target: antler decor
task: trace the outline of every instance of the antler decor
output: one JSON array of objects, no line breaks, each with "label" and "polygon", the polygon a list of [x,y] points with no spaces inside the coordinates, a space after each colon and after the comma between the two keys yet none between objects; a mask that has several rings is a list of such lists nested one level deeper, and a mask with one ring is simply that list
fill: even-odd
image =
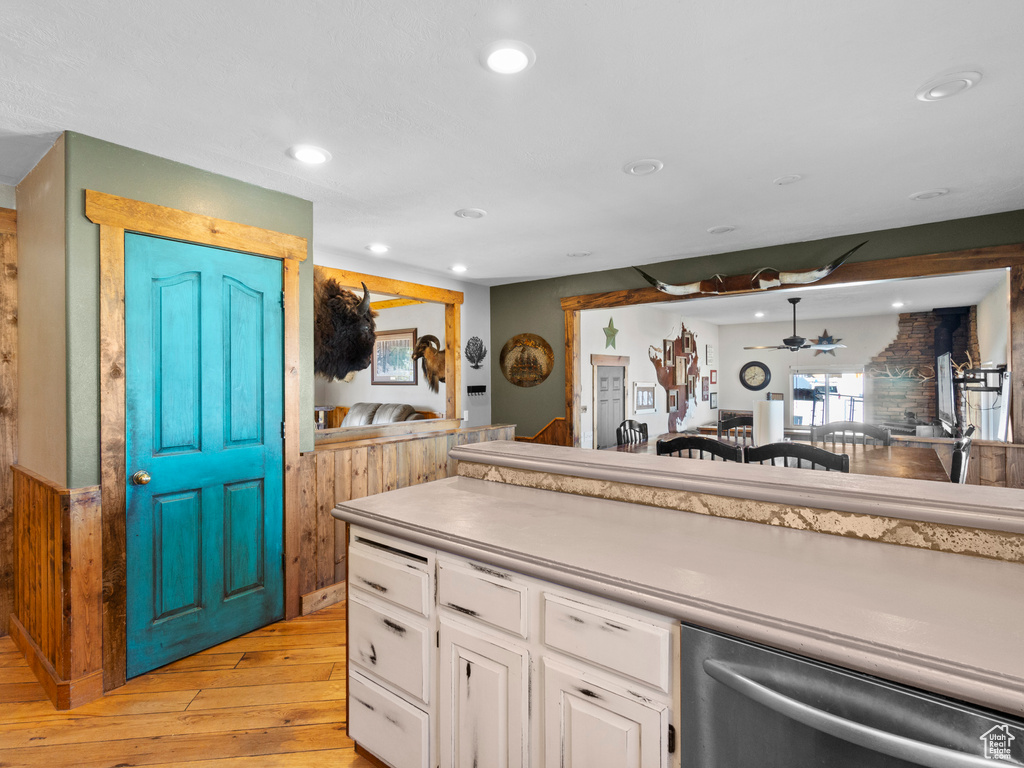
[{"label": "antler decor", "polygon": [[899,367],[886,365],[884,371],[879,369],[869,369],[866,374],[873,379],[917,379],[921,381],[927,381],[935,378],[934,367],[929,366],[913,367]]},{"label": "antler decor", "polygon": [[864,241],[824,267],[798,272],[779,271],[773,268],[762,268],[751,274],[729,276],[713,275],[706,279],[690,283],[677,285],[669,285],[634,267],[648,282],[662,292],[670,295],[681,296],[697,294],[716,295],[761,291],[778,286],[808,284],[817,282],[830,274],[847,260],[850,256],[868,241]]}]

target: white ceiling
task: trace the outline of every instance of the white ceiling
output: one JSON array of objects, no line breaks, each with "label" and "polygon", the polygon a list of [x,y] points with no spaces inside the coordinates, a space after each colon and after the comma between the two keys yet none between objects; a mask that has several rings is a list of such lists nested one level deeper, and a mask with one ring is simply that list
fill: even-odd
[{"label": "white ceiling", "polygon": [[[998,287],[1006,291],[1008,300],[1008,278],[1006,270],[1000,269],[945,276],[823,286],[807,285],[791,289],[737,295],[703,298],[652,305],[666,311],[683,314],[687,320],[700,320],[720,325],[756,323],[792,322],[793,314],[788,298],[801,297],[796,311],[798,332],[802,327],[802,321],[922,312],[940,308],[977,305]],[[754,317],[756,312],[764,312],[763,318]],[[895,302],[903,303],[903,307],[892,307]]]},{"label": "white ceiling", "polygon": [[[455,261],[469,266],[463,279],[493,284],[722,252],[1024,208],[1024,44],[1024,3],[1019,0],[813,0],[686,2],[675,0],[556,2],[549,0],[345,0],[166,0],[158,4],[133,0],[8,0],[0,24],[0,183],[17,183],[62,130],[73,130],[314,201],[315,253],[365,258],[370,241],[390,244],[389,261],[444,274]],[[481,48],[500,37],[526,40],[536,51],[536,65],[518,77],[492,74],[477,61]],[[965,70],[983,72],[981,84],[952,99],[925,104],[914,92],[935,76]],[[284,151],[304,141],[333,152],[333,162],[313,168],[298,165]],[[643,158],[663,160],[664,171],[644,178],[623,173],[623,164]],[[944,197],[915,203],[908,195],[938,186],[952,190]],[[489,212],[480,221],[456,218],[453,211],[470,206]],[[799,183],[777,187],[772,180],[787,173],[805,176]],[[728,223],[737,230],[710,236],[707,228]]]}]

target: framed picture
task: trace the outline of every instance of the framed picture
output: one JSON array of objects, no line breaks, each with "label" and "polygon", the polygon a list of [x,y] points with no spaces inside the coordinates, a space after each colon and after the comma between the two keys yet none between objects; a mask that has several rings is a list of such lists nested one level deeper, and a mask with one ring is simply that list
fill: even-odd
[{"label": "framed picture", "polygon": [[651,413],[656,411],[655,398],[656,388],[656,384],[652,382],[635,382],[633,386],[633,409],[634,413]]},{"label": "framed picture", "polygon": [[701,397],[702,401],[709,401],[709,377],[701,377],[701,388],[702,393]]},{"label": "framed picture", "polygon": [[417,370],[411,356],[417,342],[417,329],[410,328],[387,331],[377,331],[373,351],[373,357],[371,365],[371,384],[376,385],[414,385],[418,383]]},{"label": "framed picture", "polygon": [[[708,365],[713,365],[716,363],[715,356],[715,351],[713,345],[706,345],[705,362]],[[715,383],[714,381],[711,383]]]},{"label": "framed picture", "polygon": [[674,378],[673,383],[677,386],[682,386],[685,381],[685,375],[687,359],[681,356],[675,359]]},{"label": "framed picture", "polygon": [[666,367],[674,365],[675,356],[674,355],[674,339],[663,339],[663,356],[664,364]]},{"label": "framed picture", "polygon": [[717,385],[717,370],[712,369],[710,372],[710,385]]},{"label": "framed picture", "polygon": [[670,390],[668,394],[668,410],[671,412],[678,410],[678,390]]},{"label": "framed picture", "polygon": [[683,354],[692,354],[694,351],[694,338],[692,332],[686,331],[683,335],[682,342],[683,340]]},{"label": "framed picture", "polygon": [[697,376],[692,374],[687,376],[686,382],[687,390],[687,398],[696,400],[697,396]]},{"label": "framed picture", "polygon": [[710,401],[709,405],[711,409],[718,409],[718,392],[710,392]]}]

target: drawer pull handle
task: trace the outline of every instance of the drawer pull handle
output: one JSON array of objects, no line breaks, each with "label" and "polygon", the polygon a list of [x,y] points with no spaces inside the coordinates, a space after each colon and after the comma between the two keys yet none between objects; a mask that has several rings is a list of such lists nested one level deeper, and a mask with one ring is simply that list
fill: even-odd
[{"label": "drawer pull handle", "polygon": [[382,620],[384,624],[390,631],[400,636],[404,636],[408,630],[406,628],[386,618]]}]

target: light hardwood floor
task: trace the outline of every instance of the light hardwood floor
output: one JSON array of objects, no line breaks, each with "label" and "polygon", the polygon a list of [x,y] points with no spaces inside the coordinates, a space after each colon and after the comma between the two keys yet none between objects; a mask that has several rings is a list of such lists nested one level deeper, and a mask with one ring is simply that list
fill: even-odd
[{"label": "light hardwood floor", "polygon": [[276,623],[136,678],[97,701],[66,712],[56,712],[9,637],[0,638],[0,768],[19,766],[73,766],[77,768],[113,768],[121,766],[159,766],[163,768],[249,768],[256,766],[291,768],[372,768],[371,763],[356,755],[345,733],[345,603],[302,618]]}]

